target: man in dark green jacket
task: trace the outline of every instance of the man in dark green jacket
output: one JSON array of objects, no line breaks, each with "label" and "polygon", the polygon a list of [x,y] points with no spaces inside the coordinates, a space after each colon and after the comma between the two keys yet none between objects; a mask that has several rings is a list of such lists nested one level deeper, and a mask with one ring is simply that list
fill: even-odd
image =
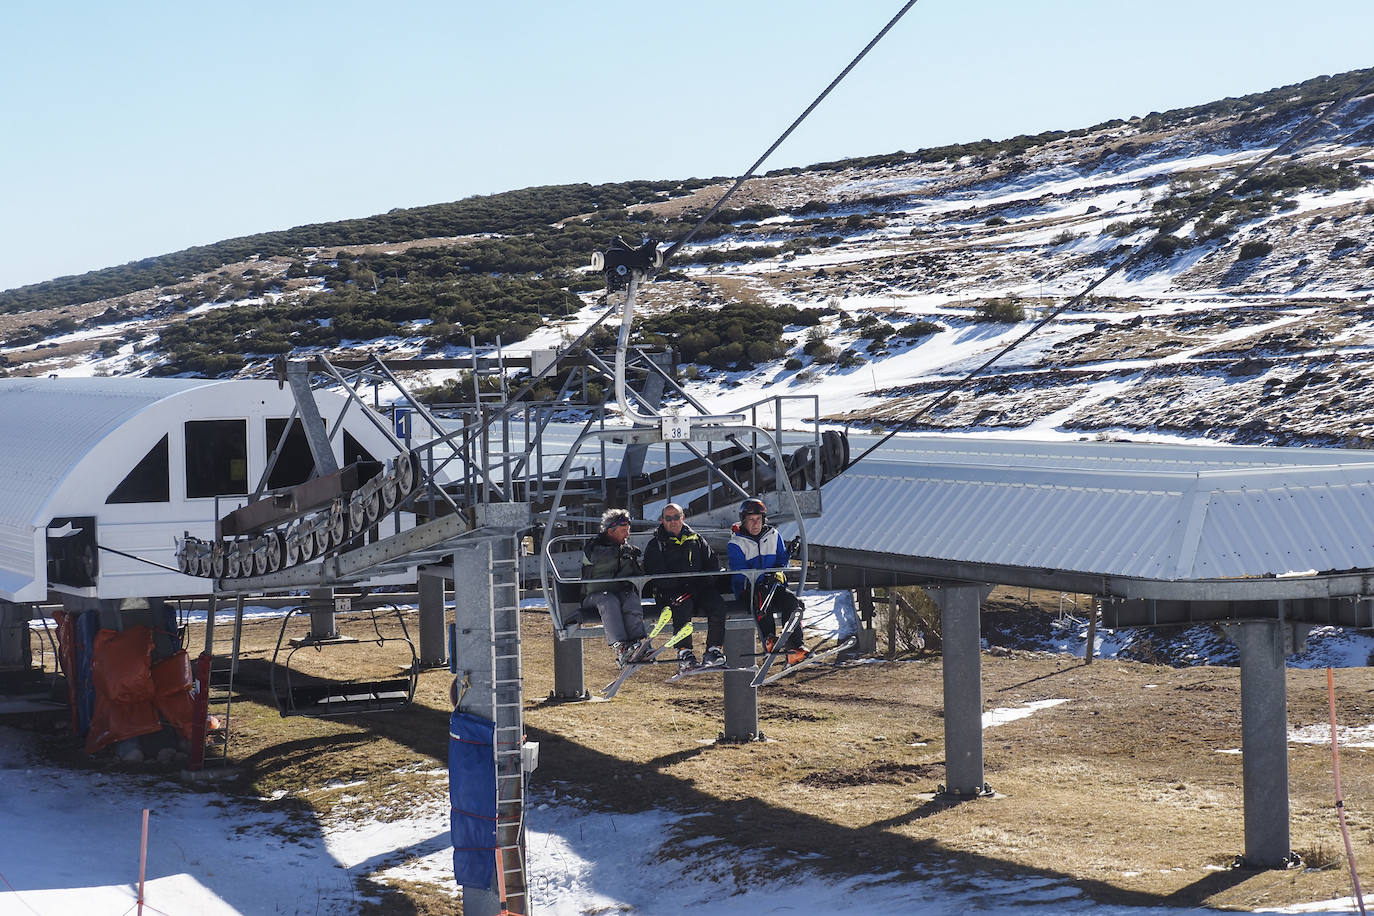
[{"label": "man in dark green jacket", "polygon": [[608,643],[615,650],[618,664],[623,665],[646,651],[642,604],[638,590],[631,581],[613,581],[621,577],[643,575],[639,548],[629,544],[630,520],[628,512],[622,509],[609,509],[601,516],[600,533],[584,548],[581,568],[583,607],[596,609],[601,617]]}]

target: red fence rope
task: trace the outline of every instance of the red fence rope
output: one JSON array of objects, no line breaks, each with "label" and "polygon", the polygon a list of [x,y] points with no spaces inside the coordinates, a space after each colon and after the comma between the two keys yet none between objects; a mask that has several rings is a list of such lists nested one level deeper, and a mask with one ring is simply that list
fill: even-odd
[{"label": "red fence rope", "polygon": [[1366,916],[1366,910],[1358,877],[1352,845],[1344,814],[1344,803],[1340,776],[1333,669],[1327,666],[1327,676],[1334,782],[1338,819],[1348,859],[1355,896],[1361,916]]}]

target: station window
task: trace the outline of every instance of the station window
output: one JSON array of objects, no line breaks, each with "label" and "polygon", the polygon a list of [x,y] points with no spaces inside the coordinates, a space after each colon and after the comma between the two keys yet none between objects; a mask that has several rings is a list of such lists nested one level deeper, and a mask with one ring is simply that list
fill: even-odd
[{"label": "station window", "polygon": [[246,495],[248,491],[247,468],[247,420],[227,420],[187,421],[185,425],[185,458],[187,498],[199,498],[226,495]]},{"label": "station window", "polygon": [[[314,475],[316,467],[301,420],[296,419],[292,421],[283,449],[269,475],[268,490],[295,486],[305,482]],[[267,418],[266,423],[266,452],[264,459],[268,459],[276,448],[287,421],[283,418]]]},{"label": "station window", "polygon": [[165,435],[139,462],[110,494],[106,501],[107,504],[116,504],[170,502],[169,469],[169,437]]}]

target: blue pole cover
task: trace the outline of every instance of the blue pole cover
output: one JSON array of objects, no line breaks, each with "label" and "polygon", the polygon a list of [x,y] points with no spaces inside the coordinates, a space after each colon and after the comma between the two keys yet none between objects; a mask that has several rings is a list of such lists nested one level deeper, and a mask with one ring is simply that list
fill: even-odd
[{"label": "blue pole cover", "polygon": [[455,709],[450,722],[449,772],[454,876],[457,885],[491,890],[495,885],[495,852],[497,844],[497,802],[495,770],[494,723],[483,718]]}]

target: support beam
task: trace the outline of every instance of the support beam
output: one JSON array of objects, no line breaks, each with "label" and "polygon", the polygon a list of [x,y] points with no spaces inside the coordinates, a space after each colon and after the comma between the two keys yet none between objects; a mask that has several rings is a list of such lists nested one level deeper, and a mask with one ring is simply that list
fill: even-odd
[{"label": "support beam", "polygon": [[418,659],[421,666],[427,668],[439,667],[447,664],[445,585],[445,570],[441,568],[420,567],[417,571],[417,583],[419,615],[419,634]]},{"label": "support beam", "polygon": [[307,443],[315,463],[317,475],[322,476],[335,473],[339,469],[325,426],[310,386],[308,363],[301,361],[288,361],[286,365],[286,379],[295,397]]},{"label": "support beam", "polygon": [[560,639],[556,634],[552,636],[554,649],[554,687],[551,695],[553,699],[576,700],[589,698],[585,685],[583,640],[575,638]]},{"label": "support beam", "polygon": [[334,639],[337,635],[335,616],[334,591],[332,588],[313,588],[308,591],[307,605],[311,622],[309,636],[313,640],[325,640]]},{"label": "support beam", "polygon": [[751,685],[753,674],[749,667],[754,660],[756,624],[751,618],[731,617],[725,620],[725,649],[728,666],[733,669],[723,674],[724,729],[720,738],[727,742],[746,742],[759,738],[757,692]]},{"label": "support beam", "polygon": [[[1285,655],[1300,645],[1309,628],[1273,620],[1224,623],[1223,629],[1240,650],[1243,785],[1245,850],[1243,860],[1248,867],[1264,869],[1287,868],[1295,862],[1291,852]],[[1277,617],[1284,616],[1280,607]]]},{"label": "support beam", "polygon": [[984,781],[980,637],[980,605],[989,590],[979,585],[959,585],[926,589],[942,612],[943,676],[946,779],[944,794],[959,798],[970,798],[991,793]]},{"label": "support beam", "polygon": [[[454,550],[452,571],[455,597],[455,631],[454,664],[460,678],[465,678],[468,686],[461,706],[466,710],[495,722],[495,650],[493,596],[491,569],[493,554],[490,543],[480,543]],[[499,903],[493,889],[463,885],[463,912],[472,916],[496,916],[499,912]]]},{"label": "support beam", "polygon": [[[514,529],[508,529],[480,542],[454,548],[452,569],[455,596],[454,668],[468,686],[461,705],[465,713],[491,720],[494,727],[493,766],[496,790],[496,844],[503,864],[505,896],[513,912],[528,913],[524,839],[524,782],[537,761],[537,746],[524,741],[520,638],[519,566]],[[496,889],[464,887],[464,912],[478,916],[494,916],[489,892]]]}]

